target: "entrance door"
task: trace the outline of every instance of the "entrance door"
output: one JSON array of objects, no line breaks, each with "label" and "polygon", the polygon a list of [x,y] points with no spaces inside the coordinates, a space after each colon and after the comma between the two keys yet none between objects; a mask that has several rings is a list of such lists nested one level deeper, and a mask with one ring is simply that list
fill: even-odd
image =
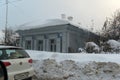
[{"label": "entrance door", "polygon": [[25,43],[25,49],[31,50],[32,49],[32,45],[30,44],[32,44],[31,40],[26,40]]},{"label": "entrance door", "polygon": [[43,40],[38,40],[37,45],[38,45],[37,48],[38,50],[43,51]]},{"label": "entrance door", "polygon": [[55,52],[56,52],[56,40],[54,39],[50,39],[50,51]]}]

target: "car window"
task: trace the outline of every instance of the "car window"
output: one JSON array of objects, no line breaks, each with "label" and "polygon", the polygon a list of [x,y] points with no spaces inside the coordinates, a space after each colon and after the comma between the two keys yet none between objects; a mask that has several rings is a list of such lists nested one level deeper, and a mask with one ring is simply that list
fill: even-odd
[{"label": "car window", "polygon": [[17,48],[13,49],[15,48],[12,48],[8,49],[1,49],[0,52],[0,60],[10,59],[14,59],[25,58],[29,58],[29,55],[22,49],[15,49]]},{"label": "car window", "polygon": [[0,49],[0,57],[2,55],[2,51]]}]

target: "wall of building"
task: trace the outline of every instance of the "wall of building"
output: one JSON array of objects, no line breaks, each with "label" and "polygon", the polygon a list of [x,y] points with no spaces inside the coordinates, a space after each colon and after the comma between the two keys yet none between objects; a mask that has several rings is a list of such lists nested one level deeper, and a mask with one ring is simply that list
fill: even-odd
[{"label": "wall of building", "polygon": [[78,48],[84,48],[85,44],[86,40],[87,42],[88,36],[87,31],[84,31],[84,30],[77,27],[75,27],[71,25],[70,26],[72,27],[68,27],[69,39],[69,41],[68,46],[69,44],[68,49],[69,49],[68,52],[78,52]]},{"label": "wall of building", "polygon": [[67,52],[66,47],[67,47],[66,44],[67,46],[66,40],[66,36],[67,36],[66,32],[62,32],[60,33],[55,33],[47,34],[33,35],[28,35],[30,36],[27,35],[23,37],[24,36],[21,37],[20,42],[21,46],[26,49],[26,41],[31,41],[31,48],[30,49],[34,50],[38,50],[37,46],[38,47],[37,45],[39,44],[37,42],[40,40],[44,41],[43,42],[43,51],[50,51],[50,40],[54,39],[56,42],[56,52]]}]

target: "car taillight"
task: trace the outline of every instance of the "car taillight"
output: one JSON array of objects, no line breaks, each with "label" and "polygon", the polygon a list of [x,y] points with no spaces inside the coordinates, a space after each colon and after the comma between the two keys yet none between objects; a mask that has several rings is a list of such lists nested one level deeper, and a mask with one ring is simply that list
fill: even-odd
[{"label": "car taillight", "polygon": [[9,62],[3,62],[6,67],[11,65],[11,63]]},{"label": "car taillight", "polygon": [[28,62],[31,63],[34,61],[31,59],[29,59]]}]

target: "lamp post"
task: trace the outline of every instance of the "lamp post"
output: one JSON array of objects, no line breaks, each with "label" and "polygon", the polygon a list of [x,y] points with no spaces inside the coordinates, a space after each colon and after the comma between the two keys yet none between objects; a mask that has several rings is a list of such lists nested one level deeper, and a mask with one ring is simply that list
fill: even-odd
[{"label": "lamp post", "polygon": [[5,46],[7,43],[7,32],[8,20],[8,0],[6,0],[6,16],[5,29]]}]

